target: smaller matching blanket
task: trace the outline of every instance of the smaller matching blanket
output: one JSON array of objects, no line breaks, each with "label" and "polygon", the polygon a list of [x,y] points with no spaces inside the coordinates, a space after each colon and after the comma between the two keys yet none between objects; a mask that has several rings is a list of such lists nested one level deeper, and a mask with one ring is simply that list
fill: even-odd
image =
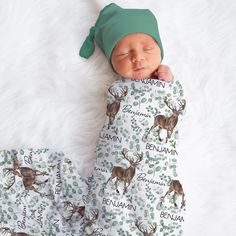
[{"label": "smaller matching blanket", "polygon": [[46,149],[33,150],[33,149],[24,150],[6,150],[0,151],[0,235],[19,235],[26,236],[30,235],[39,236],[72,236],[83,235],[82,231],[81,220],[84,215],[84,208],[83,199],[87,192],[87,186],[85,181],[80,176],[76,168],[68,158],[62,152],[56,152]]}]

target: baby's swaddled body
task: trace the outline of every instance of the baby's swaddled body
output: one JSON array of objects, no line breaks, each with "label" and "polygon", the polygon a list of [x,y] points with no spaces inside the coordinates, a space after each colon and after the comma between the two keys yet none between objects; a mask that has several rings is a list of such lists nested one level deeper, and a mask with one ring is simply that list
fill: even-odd
[{"label": "baby's swaddled body", "polygon": [[176,167],[178,156],[177,148],[178,134],[178,124],[185,107],[185,101],[183,97],[183,90],[179,80],[169,83],[153,79],[136,80],[132,79],[119,79],[112,84],[108,91],[107,102],[107,118],[100,135],[96,150],[97,157],[95,166],[92,174],[88,181],[89,185],[89,192],[85,212],[85,232],[89,235],[150,235],[171,235],[175,236],[182,235],[181,225],[184,220],[185,202],[184,191],[176,172]]}]

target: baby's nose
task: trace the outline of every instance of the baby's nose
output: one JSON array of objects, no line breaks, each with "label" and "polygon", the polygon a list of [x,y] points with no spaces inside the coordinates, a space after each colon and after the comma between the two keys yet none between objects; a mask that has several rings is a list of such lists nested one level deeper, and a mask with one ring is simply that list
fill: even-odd
[{"label": "baby's nose", "polygon": [[131,58],[131,62],[134,63],[142,61],[144,58],[143,54],[140,52],[133,52]]}]

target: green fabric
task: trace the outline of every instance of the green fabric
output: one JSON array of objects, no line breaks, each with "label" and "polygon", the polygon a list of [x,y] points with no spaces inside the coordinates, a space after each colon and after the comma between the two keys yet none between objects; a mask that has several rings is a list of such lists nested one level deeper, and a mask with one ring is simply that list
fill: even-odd
[{"label": "green fabric", "polygon": [[83,44],[80,50],[80,56],[85,58],[89,58],[93,54],[95,47],[94,40],[104,53],[108,60],[110,60],[111,54],[113,49],[120,39],[129,34],[136,33],[144,33],[149,35],[153,37],[156,41],[160,48],[161,52],[161,61],[164,55],[161,41],[159,33],[157,21],[155,17],[151,11],[147,9],[124,9],[113,3],[111,3],[102,9],[96,22],[94,26],[90,30],[90,32]]}]

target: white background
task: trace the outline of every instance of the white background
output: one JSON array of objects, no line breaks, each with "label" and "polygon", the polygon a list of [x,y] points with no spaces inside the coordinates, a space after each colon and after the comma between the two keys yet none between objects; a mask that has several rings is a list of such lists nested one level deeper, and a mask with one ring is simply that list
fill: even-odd
[{"label": "white background", "polygon": [[[110,2],[106,0],[93,1],[77,0],[0,0],[0,149],[19,148],[51,148],[64,152],[76,162],[82,173],[87,175],[93,167],[95,145],[103,123],[106,106],[105,101],[105,91],[114,78],[108,63],[98,48],[89,61],[78,56],[79,49],[89,30],[96,20],[99,10]],[[123,7],[140,8],[150,8],[157,16],[165,53],[164,63],[171,67],[176,79],[182,80],[187,100],[187,110],[182,127],[179,155],[178,171],[187,199],[188,210],[185,220],[185,236],[235,236],[236,228],[236,118],[236,2],[232,0],[155,0],[139,1],[135,0],[123,1],[115,1]]]}]

